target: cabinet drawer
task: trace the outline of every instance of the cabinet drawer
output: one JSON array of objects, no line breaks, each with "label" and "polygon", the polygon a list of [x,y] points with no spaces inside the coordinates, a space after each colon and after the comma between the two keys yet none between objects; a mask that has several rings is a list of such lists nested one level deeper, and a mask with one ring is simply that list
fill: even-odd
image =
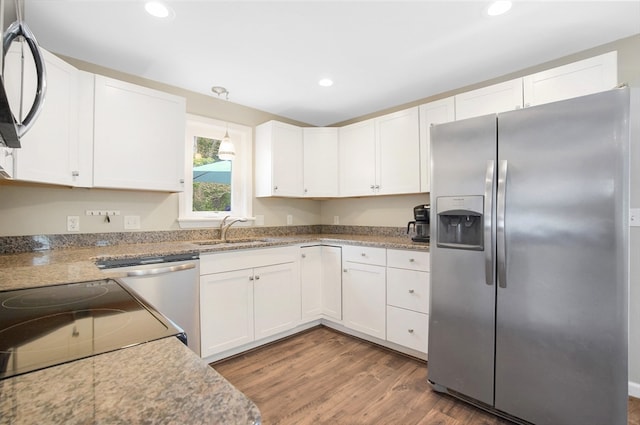
[{"label": "cabinet drawer", "polygon": [[428,315],[423,313],[419,313],[391,306],[387,306],[387,340],[406,347],[422,352],[427,353],[428,345]]},{"label": "cabinet drawer", "polygon": [[387,263],[388,267],[400,268],[413,270],[426,271],[430,271],[430,261],[429,252],[409,250],[399,250],[387,249]]},{"label": "cabinet drawer", "polygon": [[347,261],[366,264],[379,265],[383,266],[386,265],[386,248],[379,248],[360,246],[352,246],[348,245],[343,247],[342,251],[343,255],[343,261]]},{"label": "cabinet drawer", "polygon": [[429,313],[429,273],[427,272],[401,269],[387,268],[387,304],[394,306],[425,313]]}]

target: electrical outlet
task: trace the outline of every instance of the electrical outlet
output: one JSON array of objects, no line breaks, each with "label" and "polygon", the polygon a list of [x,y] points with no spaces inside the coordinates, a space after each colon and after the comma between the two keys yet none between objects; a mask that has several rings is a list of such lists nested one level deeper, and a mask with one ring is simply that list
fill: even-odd
[{"label": "electrical outlet", "polygon": [[640,208],[632,208],[630,209],[629,220],[629,225],[632,227],[640,227]]},{"label": "electrical outlet", "polygon": [[335,215],[333,218],[333,224],[335,225],[339,225],[339,216]]},{"label": "electrical outlet", "polygon": [[79,232],[80,230],[79,216],[67,216],[67,231],[72,232]]},{"label": "electrical outlet", "polygon": [[124,229],[140,229],[140,216],[136,215],[128,215],[124,216]]},{"label": "electrical outlet", "polygon": [[293,216],[290,214],[288,214],[286,218],[287,225],[292,225],[293,223]]}]

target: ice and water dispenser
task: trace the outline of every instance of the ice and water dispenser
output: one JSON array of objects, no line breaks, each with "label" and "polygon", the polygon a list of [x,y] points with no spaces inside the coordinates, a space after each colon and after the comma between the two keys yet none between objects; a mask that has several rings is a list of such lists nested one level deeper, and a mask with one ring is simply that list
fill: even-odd
[{"label": "ice and water dispenser", "polygon": [[437,247],[472,250],[483,250],[483,208],[484,196],[451,196],[449,197],[438,197],[436,201],[437,233]]}]

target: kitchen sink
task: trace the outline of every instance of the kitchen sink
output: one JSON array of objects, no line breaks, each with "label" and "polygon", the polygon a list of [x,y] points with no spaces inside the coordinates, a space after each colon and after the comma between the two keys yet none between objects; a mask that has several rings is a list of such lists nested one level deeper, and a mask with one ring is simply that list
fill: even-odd
[{"label": "kitchen sink", "polygon": [[222,239],[210,240],[192,241],[191,243],[198,245],[205,246],[211,245],[230,244],[253,243],[269,242],[269,239],[251,238],[238,238],[236,239],[227,239],[226,241],[220,240]]}]

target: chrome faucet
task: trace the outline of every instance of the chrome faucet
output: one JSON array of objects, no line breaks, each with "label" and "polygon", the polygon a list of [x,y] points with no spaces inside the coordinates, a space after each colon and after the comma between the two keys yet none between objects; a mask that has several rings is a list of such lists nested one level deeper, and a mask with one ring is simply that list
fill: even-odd
[{"label": "chrome faucet", "polygon": [[220,225],[220,238],[223,242],[227,242],[227,232],[228,230],[234,223],[239,222],[245,222],[248,220],[245,218],[237,218],[232,220],[228,223],[226,223],[227,219],[228,219],[232,216],[225,216],[222,221]]}]

